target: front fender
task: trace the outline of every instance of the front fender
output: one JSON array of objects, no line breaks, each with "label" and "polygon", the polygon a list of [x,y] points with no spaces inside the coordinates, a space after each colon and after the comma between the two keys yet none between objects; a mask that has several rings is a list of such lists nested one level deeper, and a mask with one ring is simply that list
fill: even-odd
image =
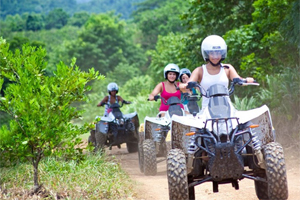
[{"label": "front fender", "polygon": [[274,132],[272,122],[271,115],[269,109],[266,105],[261,106],[261,107],[246,111],[237,111],[236,113],[240,123],[252,122],[253,124],[257,124],[260,126],[254,129],[253,128],[253,132],[256,132],[257,138],[261,141],[263,145],[268,143],[270,142],[274,142],[276,139],[275,130]]},{"label": "front fender", "polygon": [[135,113],[123,114],[123,117],[128,119],[133,118],[137,115],[137,112],[133,112]]},{"label": "front fender", "polygon": [[145,139],[153,139],[157,131],[155,129],[161,126],[168,126],[170,125],[170,121],[163,117],[159,118],[160,117],[145,117],[144,122],[144,131]]}]

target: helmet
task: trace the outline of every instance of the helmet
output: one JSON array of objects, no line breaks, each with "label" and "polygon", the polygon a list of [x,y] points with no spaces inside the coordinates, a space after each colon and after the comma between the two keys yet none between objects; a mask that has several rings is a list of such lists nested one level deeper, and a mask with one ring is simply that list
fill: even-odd
[{"label": "helmet", "polygon": [[118,92],[118,85],[116,83],[112,82],[113,83],[109,83],[107,86],[107,89],[110,95],[111,90],[112,91],[116,91],[117,94]]},{"label": "helmet", "polygon": [[165,65],[164,72],[164,78],[167,79],[167,73],[170,72],[175,72],[176,74],[176,79],[174,80],[177,80],[179,75],[180,70],[179,69],[178,65],[171,63],[169,64],[166,66]]},{"label": "helmet", "polygon": [[191,71],[190,70],[186,68],[182,68],[180,71],[179,78],[180,82],[182,82],[182,79],[181,78],[183,74],[186,74],[189,78],[191,75]]},{"label": "helmet", "polygon": [[207,37],[203,40],[201,47],[201,50],[203,58],[205,61],[209,61],[209,52],[213,51],[216,52],[220,52],[222,56],[221,61],[225,59],[227,55],[227,46],[225,40],[221,37],[217,35],[211,35]]}]

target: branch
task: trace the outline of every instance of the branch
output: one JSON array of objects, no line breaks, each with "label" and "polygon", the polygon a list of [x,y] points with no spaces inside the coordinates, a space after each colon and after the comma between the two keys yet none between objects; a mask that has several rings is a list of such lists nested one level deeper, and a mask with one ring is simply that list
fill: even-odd
[{"label": "branch", "polygon": [[5,103],[4,105],[2,101],[0,101],[0,102],[2,106],[3,107],[4,107],[6,112],[13,117],[13,118],[17,123],[25,135],[25,132],[19,121],[18,122],[17,117],[15,117],[15,115],[12,110],[11,112],[9,108],[5,106]]}]

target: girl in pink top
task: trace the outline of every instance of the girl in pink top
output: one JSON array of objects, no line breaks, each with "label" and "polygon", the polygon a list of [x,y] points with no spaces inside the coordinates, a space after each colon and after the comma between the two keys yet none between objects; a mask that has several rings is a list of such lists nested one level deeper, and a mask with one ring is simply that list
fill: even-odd
[{"label": "girl in pink top", "polygon": [[[158,84],[157,85],[149,96],[148,100],[154,100],[154,96],[160,94],[163,99],[161,99],[161,105],[159,111],[167,111],[169,107],[169,106],[164,104],[163,102],[164,100],[167,101],[170,97],[175,96],[181,99],[181,93],[179,89],[179,82],[176,82],[177,78],[178,80],[179,72],[179,67],[175,64],[171,63],[166,66],[164,70],[164,78],[167,79],[167,80]],[[181,103],[180,105],[183,110],[183,106]]]}]

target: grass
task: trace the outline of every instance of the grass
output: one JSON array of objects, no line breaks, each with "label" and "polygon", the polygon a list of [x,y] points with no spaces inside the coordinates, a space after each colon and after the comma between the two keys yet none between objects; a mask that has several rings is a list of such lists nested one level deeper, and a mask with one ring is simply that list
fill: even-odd
[{"label": "grass", "polygon": [[52,157],[47,158],[42,161],[39,166],[39,180],[43,185],[43,191],[37,195],[32,195],[30,192],[33,185],[33,166],[29,163],[24,163],[8,168],[1,168],[0,175],[0,199],[79,199],[128,199],[133,198],[134,194],[133,188],[134,182],[129,177],[121,168],[119,164],[114,159],[114,157],[107,157],[100,155],[91,154],[80,164],[78,164],[74,161],[66,161],[58,160]]}]

